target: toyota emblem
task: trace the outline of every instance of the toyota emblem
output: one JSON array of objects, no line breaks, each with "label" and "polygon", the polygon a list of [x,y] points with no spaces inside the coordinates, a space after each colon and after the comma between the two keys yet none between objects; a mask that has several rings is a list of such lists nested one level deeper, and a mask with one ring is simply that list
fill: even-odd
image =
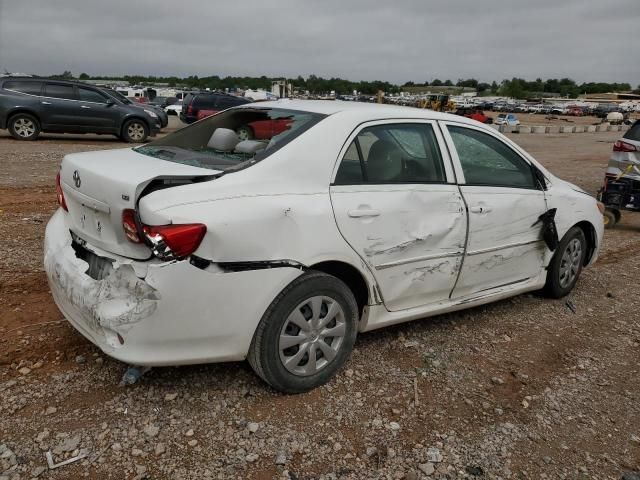
[{"label": "toyota emblem", "polygon": [[73,178],[76,188],[80,188],[81,184],[81,179],[78,170],[75,170],[73,174]]}]

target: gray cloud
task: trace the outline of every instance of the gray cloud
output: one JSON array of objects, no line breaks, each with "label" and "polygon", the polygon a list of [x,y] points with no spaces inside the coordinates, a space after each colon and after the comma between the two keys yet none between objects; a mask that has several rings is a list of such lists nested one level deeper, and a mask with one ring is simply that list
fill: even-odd
[{"label": "gray cloud", "polygon": [[515,76],[527,78],[569,77],[579,81],[626,81],[635,86],[640,82],[640,65],[636,60],[633,41],[638,38],[640,7],[638,0],[611,0],[604,2],[577,0],[539,0],[526,2],[515,0],[401,0],[383,2],[367,0],[279,0],[271,3],[257,0],[216,1],[98,0],[0,0],[0,68],[38,74],[60,73],[64,70],[94,74],[229,75],[305,76],[311,74],[369,80],[378,79],[396,82],[467,78],[498,80]]}]

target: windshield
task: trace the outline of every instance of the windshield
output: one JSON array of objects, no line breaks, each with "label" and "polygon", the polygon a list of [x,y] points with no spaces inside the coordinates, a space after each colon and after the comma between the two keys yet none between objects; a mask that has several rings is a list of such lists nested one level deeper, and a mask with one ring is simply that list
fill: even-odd
[{"label": "windshield", "polygon": [[306,131],[327,116],[315,113],[282,109],[252,107],[254,108],[234,108],[202,120],[160,139],[135,149],[139,153],[164,160],[182,164],[223,171],[241,169],[267,157]]}]

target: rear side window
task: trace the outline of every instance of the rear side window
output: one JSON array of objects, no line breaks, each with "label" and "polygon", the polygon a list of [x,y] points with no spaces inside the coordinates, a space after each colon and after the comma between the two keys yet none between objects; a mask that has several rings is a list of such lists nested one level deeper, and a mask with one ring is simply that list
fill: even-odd
[{"label": "rear side window", "polygon": [[[401,183],[442,183],[446,182],[442,158],[432,125],[404,123],[405,124],[387,124],[364,128],[353,141],[342,160],[334,184],[343,185],[363,183],[376,184]],[[356,160],[361,164],[358,170]]]},{"label": "rear side window", "polygon": [[78,88],[79,100],[84,101],[98,103],[106,103],[107,98],[100,93],[94,90],[88,88],[80,87]]},{"label": "rear side window", "polygon": [[8,81],[3,84],[3,88],[9,90],[32,95],[40,95],[42,86],[42,82],[32,81]]},{"label": "rear side window", "polygon": [[[323,119],[325,115],[310,112],[270,108],[236,108],[214,115],[136,149],[139,153],[167,161],[214,170],[231,171],[247,167],[266,158],[311,128]],[[247,130],[251,132],[251,139],[241,140],[241,133],[247,134]]]},{"label": "rear side window", "polygon": [[634,123],[631,127],[625,134],[623,137],[624,138],[635,141],[640,141],[640,120]]},{"label": "rear side window", "polygon": [[51,84],[47,83],[45,86],[45,95],[48,97],[64,99],[76,99],[73,86],[69,85],[57,84]]},{"label": "rear side window", "polygon": [[195,98],[194,105],[201,109],[217,109],[217,104],[216,100],[217,100],[216,96],[212,95],[200,95]]},{"label": "rear side window", "polygon": [[233,107],[240,104],[245,103],[242,99],[231,97],[219,97],[218,99],[217,106],[219,110],[222,110]]},{"label": "rear side window", "polygon": [[481,185],[518,188],[536,188],[535,178],[531,166],[507,145],[491,135],[472,129],[461,127],[449,126],[448,128],[458,155],[467,185]]}]

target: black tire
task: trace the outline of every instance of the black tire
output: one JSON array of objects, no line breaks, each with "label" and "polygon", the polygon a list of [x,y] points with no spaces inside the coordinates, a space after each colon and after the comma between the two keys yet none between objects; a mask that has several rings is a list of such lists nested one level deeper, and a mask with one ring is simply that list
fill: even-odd
[{"label": "black tire", "polygon": [[18,140],[27,141],[32,141],[37,139],[40,133],[40,126],[37,118],[29,114],[23,113],[18,113],[10,118],[8,124],[8,130],[12,137]]},{"label": "black tire", "polygon": [[132,143],[142,143],[148,138],[149,134],[149,128],[143,120],[137,119],[131,119],[125,122],[122,129],[122,139],[127,142]]},{"label": "black tire", "polygon": [[606,209],[604,213],[603,212],[603,217],[604,227],[607,229],[613,229],[616,224],[618,220],[618,218],[612,210]]},{"label": "black tire", "polygon": [[[573,226],[565,235],[558,246],[548,268],[545,292],[550,298],[561,298],[567,295],[574,287],[580,275],[582,270],[587,249],[587,244],[585,234],[581,228]],[[576,242],[579,242],[580,248],[579,253],[574,249]]]},{"label": "black tire", "polygon": [[254,138],[254,133],[251,127],[245,126],[240,126],[236,131],[237,134],[241,141],[244,140],[253,140]]},{"label": "black tire", "polygon": [[[263,316],[255,332],[248,354],[248,360],[256,374],[275,389],[285,393],[301,393],[322,385],[331,379],[349,358],[357,335],[358,319],[358,308],[353,293],[342,281],[330,275],[316,271],[309,271],[294,280],[275,298]],[[295,311],[308,328],[312,324],[313,311],[311,299],[321,299],[318,309],[318,321],[326,320],[329,311],[336,311],[335,303],[341,309],[325,327],[313,328],[306,333],[301,329],[295,330],[299,324],[291,321]],[[294,345],[281,349],[281,339],[285,336],[292,338],[306,337]],[[344,337],[324,337],[317,332],[333,330],[337,332],[338,327],[344,330]],[[317,363],[310,363],[310,352],[314,352]],[[330,356],[325,356],[328,347],[333,352]],[[308,371],[304,372],[292,372],[293,368]],[[290,359],[289,366],[285,366],[285,359]],[[301,351],[303,355],[296,361],[296,357]],[[327,345],[319,345],[322,341]]]}]

